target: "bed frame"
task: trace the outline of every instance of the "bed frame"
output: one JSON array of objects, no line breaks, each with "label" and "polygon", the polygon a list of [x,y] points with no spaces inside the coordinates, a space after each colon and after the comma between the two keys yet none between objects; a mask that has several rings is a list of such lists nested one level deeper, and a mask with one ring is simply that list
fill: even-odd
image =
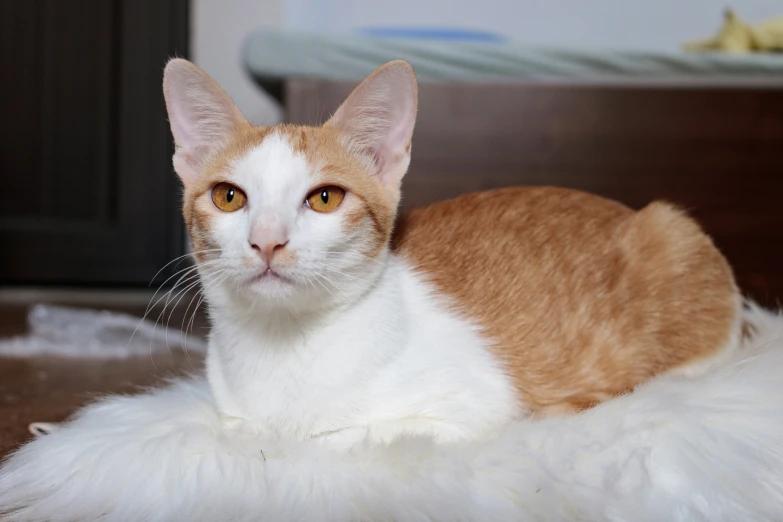
[{"label": "bed frame", "polygon": [[[422,84],[411,168],[404,182],[403,207],[408,208],[468,192],[510,185],[555,185],[586,190],[639,208],[656,199],[665,199],[685,207],[704,226],[734,266],[740,286],[747,295],[766,305],[776,305],[783,294],[783,86],[628,85],[548,84],[538,83],[508,84]],[[284,105],[286,118],[289,122],[315,124],[325,121],[355,85],[313,80],[289,80],[272,89]]]}]

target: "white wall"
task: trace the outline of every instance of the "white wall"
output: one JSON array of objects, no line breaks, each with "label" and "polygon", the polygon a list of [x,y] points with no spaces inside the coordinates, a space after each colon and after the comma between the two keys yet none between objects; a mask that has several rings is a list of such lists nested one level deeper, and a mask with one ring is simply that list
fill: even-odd
[{"label": "white wall", "polygon": [[371,26],[453,27],[467,29],[492,31],[522,43],[546,45],[672,51],[680,49],[683,42],[712,35],[722,23],[722,11],[730,4],[740,17],[753,22],[770,16],[783,15],[783,0],[287,0],[285,8],[286,25],[299,29],[338,32]]},{"label": "white wall", "polygon": [[241,61],[241,47],[243,39],[251,30],[262,27],[278,27],[284,24],[284,0],[191,0],[191,59],[215,79],[231,96],[248,119],[255,124],[272,124],[278,122],[281,116],[279,107],[257,87],[244,71]]}]

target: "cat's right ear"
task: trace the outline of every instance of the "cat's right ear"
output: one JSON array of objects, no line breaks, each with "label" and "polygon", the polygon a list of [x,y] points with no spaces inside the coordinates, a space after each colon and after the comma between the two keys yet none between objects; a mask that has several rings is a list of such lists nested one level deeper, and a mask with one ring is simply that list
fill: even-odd
[{"label": "cat's right ear", "polygon": [[164,69],[163,89],[171,130],[174,137],[176,147],[173,160],[175,170],[186,186],[199,178],[207,159],[223,146],[237,128],[248,123],[229,96],[204,72],[189,61],[182,59],[171,59]]},{"label": "cat's right ear", "polygon": [[378,68],[355,89],[325,125],[340,131],[347,140],[354,151],[371,159],[375,176],[384,184],[398,186],[410,163],[411,141],[416,119],[418,100],[418,89],[416,77],[412,68],[406,61],[395,60]]}]

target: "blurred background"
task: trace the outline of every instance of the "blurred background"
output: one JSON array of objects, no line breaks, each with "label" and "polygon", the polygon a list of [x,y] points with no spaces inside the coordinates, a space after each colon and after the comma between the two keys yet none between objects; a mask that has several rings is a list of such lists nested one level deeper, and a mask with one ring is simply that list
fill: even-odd
[{"label": "blurred background", "polygon": [[[408,58],[424,83],[413,165],[406,181],[404,207],[421,204],[473,190],[512,184],[557,184],[590,190],[638,207],[656,198],[672,199],[695,213],[734,262],[746,289],[760,299],[776,298],[783,289],[778,268],[783,261],[776,190],[780,190],[783,64],[780,52],[753,49],[753,27],[783,14],[779,0],[738,0],[728,7],[723,0],[608,0],[548,2],[541,0],[398,0],[394,2],[349,0],[3,0],[0,4],[1,65],[5,81],[0,102],[5,121],[0,167],[4,187],[0,194],[0,280],[7,289],[135,287],[162,283],[173,271],[159,268],[188,250],[179,211],[179,184],[169,165],[172,148],[160,87],[162,67],[169,56],[186,56],[215,77],[254,124],[321,123],[356,82],[387,59]],[[730,6],[743,26],[727,36],[727,48],[696,53],[683,50],[686,42],[711,38],[724,26]]]},{"label": "blurred background", "polygon": [[[248,80],[245,66],[240,58],[246,36],[257,29],[278,29],[336,35],[347,35],[379,30],[410,30],[411,36],[430,30],[432,35],[463,32],[463,38],[486,38],[536,47],[548,47],[565,51],[646,51],[652,53],[681,53],[684,43],[712,37],[723,23],[724,9],[732,8],[750,23],[783,16],[783,4],[778,0],[687,0],[593,0],[589,2],[577,0],[548,1],[544,0],[398,0],[392,3],[374,0],[200,0],[191,1],[191,58],[229,90],[242,110],[255,123],[275,122],[282,115],[278,107]],[[782,71],[779,67],[776,72],[779,79]]]},{"label": "blurred background", "polygon": [[[404,209],[471,191],[509,185],[557,185],[587,190],[639,208],[658,198],[682,205],[703,224],[734,267],[743,292],[765,304],[776,305],[783,292],[783,4],[778,0],[633,0],[143,0],[0,0],[0,49],[2,136],[0,155],[0,338],[38,326],[56,337],[46,346],[64,346],[60,325],[82,325],[78,316],[52,316],[46,308],[28,317],[30,305],[52,303],[144,314],[149,303],[154,321],[168,305],[168,323],[203,335],[207,321],[197,299],[198,281],[186,279],[188,242],[180,215],[180,185],[171,167],[172,144],[161,91],[162,71],[167,59],[178,55],[193,60],[223,86],[253,123],[269,125],[284,121],[317,124],[325,120],[362,77],[389,59],[406,58],[420,77],[420,110],[414,140],[412,165],[404,184]],[[23,419],[54,420],[71,410],[78,390],[114,391],[128,382],[145,382],[149,360],[133,365],[13,361],[0,359],[0,414],[16,437]],[[96,339],[88,316],[82,329],[75,327],[75,353]],[[23,343],[0,349],[0,354],[50,354]],[[163,301],[150,300],[158,285],[169,291],[177,281],[182,284]],[[157,361],[157,368],[181,367],[177,358]]]}]

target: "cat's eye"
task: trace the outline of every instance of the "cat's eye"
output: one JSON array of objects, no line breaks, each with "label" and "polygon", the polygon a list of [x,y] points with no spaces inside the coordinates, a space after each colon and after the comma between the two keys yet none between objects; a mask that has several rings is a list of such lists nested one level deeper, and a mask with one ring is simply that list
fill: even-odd
[{"label": "cat's eye", "polygon": [[223,182],[214,186],[212,190],[212,200],[217,208],[225,212],[234,212],[243,208],[247,200],[245,193],[237,187],[228,183]]},{"label": "cat's eye", "polygon": [[316,189],[306,198],[306,205],[313,210],[323,213],[335,210],[341,203],[345,196],[345,191],[339,187],[333,186],[327,186]]}]

